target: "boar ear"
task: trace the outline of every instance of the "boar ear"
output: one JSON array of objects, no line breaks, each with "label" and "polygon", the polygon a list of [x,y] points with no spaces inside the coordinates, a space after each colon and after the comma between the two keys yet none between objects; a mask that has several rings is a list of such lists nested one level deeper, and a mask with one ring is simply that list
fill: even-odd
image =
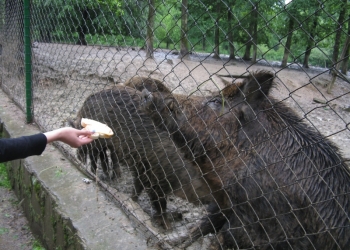
[{"label": "boar ear", "polygon": [[172,99],[168,99],[167,103],[167,107],[168,105],[169,110],[173,112],[176,108],[175,101]]},{"label": "boar ear", "polygon": [[155,93],[151,92],[145,88],[145,89],[142,90],[142,97],[141,95],[142,100],[142,104],[149,109],[153,109],[155,110],[167,108],[170,112],[174,112],[177,108],[176,102],[172,95],[168,93],[163,93],[157,92]]},{"label": "boar ear", "polygon": [[270,90],[273,85],[273,83],[274,75],[270,72],[266,71],[262,71],[260,72],[254,73],[248,78],[244,81],[241,87],[242,95],[243,93],[245,97],[249,103],[253,103],[262,99],[263,99],[268,96]]},{"label": "boar ear", "polygon": [[168,94],[166,98],[164,100],[165,104],[170,112],[174,115],[176,116],[180,114],[178,113],[181,113],[181,111],[178,103],[176,99],[172,94]]}]

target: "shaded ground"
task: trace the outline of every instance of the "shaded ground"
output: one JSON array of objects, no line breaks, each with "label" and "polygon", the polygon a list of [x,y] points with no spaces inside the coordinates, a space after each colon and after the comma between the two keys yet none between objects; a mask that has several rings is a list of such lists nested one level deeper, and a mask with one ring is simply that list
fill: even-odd
[{"label": "shaded ground", "polygon": [[33,250],[33,245],[37,244],[37,243],[29,228],[27,219],[24,215],[21,207],[18,200],[13,191],[3,187],[0,187],[0,250]]}]

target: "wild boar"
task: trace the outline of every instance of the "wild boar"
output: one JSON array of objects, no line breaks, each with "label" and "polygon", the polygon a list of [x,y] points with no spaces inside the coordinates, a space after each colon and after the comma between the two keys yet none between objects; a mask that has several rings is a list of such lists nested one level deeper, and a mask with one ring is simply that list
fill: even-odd
[{"label": "wild boar", "polygon": [[[148,194],[152,203],[156,210],[156,216],[161,223],[166,228],[170,228],[170,223],[167,218],[165,213],[167,205],[167,195],[172,193],[194,203],[204,200],[209,191],[200,173],[199,168],[186,159],[171,139],[167,133],[155,127],[149,116],[139,109],[141,98],[141,92],[129,87],[121,86],[117,86],[112,89],[104,90],[89,96],[83,104],[75,120],[75,124],[80,124],[81,118],[86,117],[104,123],[112,129],[114,133],[113,137],[109,139],[97,139],[91,144],[83,146],[78,149],[78,157],[86,161],[86,156],[89,155],[92,160],[92,171],[96,171],[96,162],[100,157],[101,161],[106,159],[107,149],[110,151],[114,171],[120,174],[120,169],[119,164],[127,164],[133,174],[134,180],[134,192],[133,197],[135,201],[144,189]],[[108,164],[104,166],[107,168]]]},{"label": "wild boar", "polygon": [[228,86],[200,106],[187,105],[168,93],[151,93],[147,90],[143,90],[144,108],[159,128],[169,131],[179,147],[186,146],[192,152],[184,155],[188,157],[193,155],[212,191],[215,198],[207,209],[209,215],[202,218],[201,223],[190,230],[189,237],[180,239],[184,248],[200,237],[212,233],[216,233],[217,242],[213,244],[213,248],[301,249],[346,249],[350,244],[350,208],[349,204],[350,192],[350,174],[338,149],[332,142],[306,123],[289,107],[270,96],[270,91],[274,84],[274,76],[271,72],[261,71],[252,74],[242,82]]}]

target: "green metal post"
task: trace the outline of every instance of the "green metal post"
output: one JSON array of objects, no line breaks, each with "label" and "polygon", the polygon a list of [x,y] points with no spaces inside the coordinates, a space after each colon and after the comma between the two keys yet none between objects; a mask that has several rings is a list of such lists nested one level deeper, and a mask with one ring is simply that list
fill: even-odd
[{"label": "green metal post", "polygon": [[26,96],[26,117],[27,123],[33,122],[32,121],[33,117],[32,116],[32,76],[31,53],[30,20],[31,16],[30,11],[30,0],[24,0],[24,39],[25,61],[25,74]]}]

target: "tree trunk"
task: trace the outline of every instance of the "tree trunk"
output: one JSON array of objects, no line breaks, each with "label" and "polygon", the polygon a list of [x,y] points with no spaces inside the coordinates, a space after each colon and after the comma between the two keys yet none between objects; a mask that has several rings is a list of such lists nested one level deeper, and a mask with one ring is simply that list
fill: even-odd
[{"label": "tree trunk", "polygon": [[[342,25],[344,21],[345,17],[345,14],[347,10],[346,5],[347,7],[347,0],[343,0],[343,6],[340,11],[337,23],[336,32],[333,50],[332,61],[333,65],[331,70],[332,78],[331,82],[328,86],[327,91],[330,95],[331,92],[337,76],[337,72],[339,69],[340,65],[338,62],[339,51],[341,39],[342,31]],[[345,56],[345,52],[343,48],[343,50]]]},{"label": "tree trunk", "polygon": [[202,39],[202,50],[205,51],[206,47],[206,36],[207,35],[203,34]]},{"label": "tree trunk", "polygon": [[86,22],[87,24],[89,14],[88,13],[88,9],[86,8],[85,7],[82,13],[82,19],[77,31],[78,31],[78,39],[77,44],[80,45],[87,45],[87,43],[85,35],[88,31]]},{"label": "tree trunk", "polygon": [[332,57],[333,67],[337,67],[336,66],[338,59],[340,46],[342,31],[342,27],[345,17],[346,10],[347,0],[343,0],[343,8],[341,8],[341,11],[340,11],[337,23],[337,26],[335,27],[336,33],[334,42],[333,53]]},{"label": "tree trunk", "polygon": [[345,75],[347,74],[348,69],[349,55],[349,51],[350,47],[348,43],[347,49],[345,55],[345,57],[342,62],[341,69],[341,73]]},{"label": "tree trunk", "polygon": [[[254,27],[254,14],[252,13],[248,27],[248,29],[249,41],[247,41],[245,49],[245,54],[244,52],[243,60],[249,61],[250,59],[251,61],[251,46],[252,48],[254,37],[253,39]],[[254,12],[254,5],[252,8]]]},{"label": "tree trunk", "polygon": [[188,29],[188,24],[187,26],[188,20],[188,0],[182,0],[181,9],[181,29],[180,48],[181,46],[179,57],[185,59],[187,59],[189,56],[188,43],[187,35]]},{"label": "tree trunk", "polygon": [[[332,72],[331,70],[332,74],[332,80],[330,84],[328,85],[327,92],[328,93],[330,94],[334,84],[335,80],[337,76],[337,72],[338,72],[340,67],[340,63],[341,62],[337,63],[335,68],[333,68]],[[350,36],[347,36],[347,37],[340,57],[342,61],[342,59],[345,58],[346,53],[347,53],[350,41]]]},{"label": "tree trunk", "polygon": [[40,31],[40,39],[39,41],[46,43],[50,43],[51,41],[51,33],[49,31],[41,30]]},{"label": "tree trunk", "polygon": [[253,52],[252,63],[254,63],[256,62],[257,54],[258,32],[257,34],[258,20],[258,3],[256,3],[254,7],[253,5],[253,32],[252,36]]},{"label": "tree trunk", "polygon": [[228,31],[227,33],[229,45],[229,60],[235,60],[235,54],[233,40],[233,26],[232,28],[233,17],[231,7],[228,11],[227,17],[228,25]]},{"label": "tree trunk", "polygon": [[251,59],[250,55],[251,45],[251,41],[249,41],[246,46],[245,48],[245,52],[243,57],[242,59],[246,61],[252,60]]},{"label": "tree trunk", "polygon": [[309,63],[309,59],[312,49],[313,46],[311,45],[313,44],[316,31],[316,29],[318,22],[318,18],[320,11],[317,11],[315,14],[314,19],[313,17],[313,22],[312,26],[310,30],[310,34],[309,34],[307,46],[304,58],[303,65],[304,68],[309,68],[308,61]]},{"label": "tree trunk", "polygon": [[309,68],[308,62],[309,60],[310,55],[312,50],[312,46],[309,44],[306,49],[306,50],[303,63],[303,67],[305,68]]},{"label": "tree trunk", "polygon": [[[344,57],[345,56],[342,61],[341,70],[341,71],[345,76],[347,73],[348,67],[349,55],[349,51],[350,47],[349,44],[347,44],[343,45],[348,47],[347,48],[345,52],[345,53]],[[349,15],[348,24],[348,30],[347,35],[349,38],[350,34],[350,17]]]},{"label": "tree trunk", "polygon": [[283,68],[287,66],[288,60],[289,55],[292,41],[293,29],[294,25],[294,21],[293,17],[290,17],[288,27],[288,34],[286,43],[285,47],[284,54],[281,66]]},{"label": "tree trunk", "polygon": [[219,24],[221,8],[221,2],[219,1],[216,8],[217,13],[217,17],[215,22],[215,26],[214,43],[214,54],[213,58],[218,59],[220,58],[220,47],[219,49],[220,43],[220,29]]},{"label": "tree trunk", "polygon": [[155,0],[149,0],[149,9],[147,21],[147,27],[146,46],[146,58],[153,58],[153,40],[154,36],[153,31],[154,27],[155,15]]}]

